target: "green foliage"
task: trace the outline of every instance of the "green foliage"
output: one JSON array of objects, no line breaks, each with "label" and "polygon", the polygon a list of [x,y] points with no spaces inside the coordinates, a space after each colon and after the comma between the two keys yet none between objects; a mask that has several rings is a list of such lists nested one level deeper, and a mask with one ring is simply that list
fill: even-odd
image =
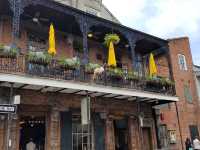
[{"label": "green foliage", "polygon": [[147,82],[157,83],[163,85],[174,85],[175,83],[168,78],[164,77],[153,77],[147,76],[146,79]]},{"label": "green foliage", "polygon": [[50,63],[52,60],[52,56],[46,52],[37,52],[29,51],[28,56],[28,61],[32,63],[38,64],[42,64],[46,65]]},{"label": "green foliage", "polygon": [[127,77],[128,80],[138,80],[139,79],[138,75],[135,75],[137,74],[133,71],[129,71]]},{"label": "green foliage", "polygon": [[9,46],[6,46],[2,44],[0,44],[0,52],[1,56],[9,57],[13,58],[16,57],[19,52],[19,50],[20,49]]},{"label": "green foliage", "polygon": [[76,57],[72,58],[67,58],[69,59],[63,58],[58,61],[60,66],[67,69],[73,69],[71,70],[75,69],[79,69],[80,67],[80,60]]},{"label": "green foliage", "polygon": [[107,75],[112,77],[123,78],[123,74],[124,76],[123,71],[121,68],[108,68],[107,71]]},{"label": "green foliage", "polygon": [[94,71],[95,69],[100,67],[100,65],[99,64],[89,63],[85,66],[85,72],[90,73],[94,73]]},{"label": "green foliage", "polygon": [[104,39],[104,43],[108,48],[111,41],[112,42],[115,44],[118,44],[120,41],[120,39],[118,35],[116,34],[106,34],[105,38]]},{"label": "green foliage", "polygon": [[0,52],[3,52],[4,48],[4,44],[0,44]]}]

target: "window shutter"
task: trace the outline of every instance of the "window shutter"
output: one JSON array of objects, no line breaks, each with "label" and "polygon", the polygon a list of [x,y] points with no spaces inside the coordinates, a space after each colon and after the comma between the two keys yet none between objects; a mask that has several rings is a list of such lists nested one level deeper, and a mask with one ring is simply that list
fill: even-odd
[{"label": "window shutter", "polygon": [[105,137],[104,139],[105,135],[105,130],[104,121],[101,119],[99,114],[97,112],[95,115],[95,119],[94,123],[95,127],[95,150],[105,150],[105,139],[104,141]]},{"label": "window shutter", "polygon": [[71,150],[72,148],[72,113],[70,112],[61,112],[61,150]]},{"label": "window shutter", "polygon": [[184,93],[185,97],[188,102],[192,103],[192,96],[188,85],[184,85]]}]

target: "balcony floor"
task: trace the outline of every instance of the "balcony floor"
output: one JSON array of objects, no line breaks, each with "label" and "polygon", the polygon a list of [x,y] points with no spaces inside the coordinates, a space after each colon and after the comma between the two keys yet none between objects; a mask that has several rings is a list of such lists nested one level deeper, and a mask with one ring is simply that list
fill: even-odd
[{"label": "balcony floor", "polygon": [[85,84],[87,83],[69,81],[44,78],[39,77],[41,78],[36,77],[19,75],[15,74],[0,73],[0,82],[1,82],[0,86],[8,87],[10,86],[9,82],[14,84],[14,88],[26,89],[37,90],[43,92],[56,92],[72,94],[85,95],[89,95],[92,97],[96,97],[113,98],[132,101],[137,100],[141,101],[142,102],[146,102],[160,104],[178,101],[178,97],[165,95],[154,93],[136,90],[130,90],[130,89],[105,86],[98,85],[91,83]]}]

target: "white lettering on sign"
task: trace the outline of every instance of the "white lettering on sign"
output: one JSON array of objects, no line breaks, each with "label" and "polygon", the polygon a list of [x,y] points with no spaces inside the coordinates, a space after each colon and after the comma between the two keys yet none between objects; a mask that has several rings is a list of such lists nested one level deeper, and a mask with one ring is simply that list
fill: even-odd
[{"label": "white lettering on sign", "polygon": [[0,105],[0,113],[14,113],[16,111],[16,107],[14,106],[4,105]]}]

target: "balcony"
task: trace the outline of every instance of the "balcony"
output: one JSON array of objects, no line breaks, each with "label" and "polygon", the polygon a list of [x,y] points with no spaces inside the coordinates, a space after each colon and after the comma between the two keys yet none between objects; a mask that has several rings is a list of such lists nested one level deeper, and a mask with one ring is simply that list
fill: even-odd
[{"label": "balcony", "polygon": [[92,85],[99,85],[107,87],[111,87],[135,90],[139,91],[143,91],[155,93],[160,93],[164,95],[168,95],[173,96],[175,95],[174,91],[174,85],[171,81],[164,78],[159,78],[153,79],[147,78],[136,73],[130,73],[125,70],[121,69],[113,69],[105,68],[105,71],[101,74],[97,75],[94,80],[93,72],[87,69],[87,67],[82,66],[74,68],[66,67],[61,64],[58,59],[53,59],[48,63],[42,63],[30,61],[27,55],[21,55],[14,57],[6,56],[8,57],[0,56],[0,73],[13,74],[21,75],[25,76],[41,78],[64,81],[70,81],[75,82],[80,84],[85,83]]},{"label": "balcony", "polygon": [[[41,91],[65,93],[75,94],[80,93],[89,94],[95,97],[99,96],[109,98],[136,100],[147,101],[152,104],[156,105],[179,100],[175,95],[174,83],[167,78],[171,78],[169,59],[167,58],[168,46],[168,41],[159,38],[112,22],[86,13],[55,2],[47,0],[39,1],[32,1],[22,0],[16,4],[19,7],[12,7],[13,4],[5,0],[1,0],[0,6],[6,9],[1,9],[0,14],[4,14],[0,23],[0,85],[1,86],[11,87],[9,83],[13,83],[15,88],[36,90]],[[115,47],[115,52],[118,68],[112,68],[104,67],[103,73],[99,74],[94,78],[94,70],[87,64],[98,63],[97,66],[102,66],[107,60],[108,49],[103,43],[107,34],[114,34],[120,36],[120,42]],[[49,25],[53,23],[56,35],[56,47],[57,53],[55,57],[44,61],[42,57],[40,61],[31,60],[29,56],[29,51],[42,53],[47,52],[48,46]],[[157,78],[148,78],[148,59],[150,53],[154,53],[157,60],[158,74]],[[1,43],[14,46],[20,47],[20,51],[6,54],[1,54]],[[60,60],[63,56],[66,59],[70,59],[79,58],[79,66],[68,66]],[[23,11],[19,10],[23,7]]]}]

